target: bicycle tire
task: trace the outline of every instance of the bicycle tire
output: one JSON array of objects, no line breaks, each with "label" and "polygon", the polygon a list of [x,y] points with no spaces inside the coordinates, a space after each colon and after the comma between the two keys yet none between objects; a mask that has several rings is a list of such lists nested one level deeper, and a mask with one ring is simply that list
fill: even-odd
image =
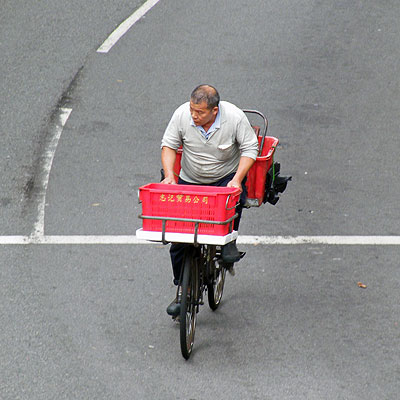
[{"label": "bicycle tire", "polygon": [[226,269],[222,265],[218,264],[218,265],[214,264],[214,268],[215,274],[212,278],[212,283],[207,284],[208,299],[208,303],[210,308],[214,311],[218,308],[222,298],[223,292],[226,273]]},{"label": "bicycle tire", "polygon": [[194,248],[188,248],[185,252],[183,267],[182,290],[180,317],[180,343],[182,356],[187,360],[190,356],[192,352],[196,325],[199,289],[198,284],[198,269],[195,258],[195,253]]}]

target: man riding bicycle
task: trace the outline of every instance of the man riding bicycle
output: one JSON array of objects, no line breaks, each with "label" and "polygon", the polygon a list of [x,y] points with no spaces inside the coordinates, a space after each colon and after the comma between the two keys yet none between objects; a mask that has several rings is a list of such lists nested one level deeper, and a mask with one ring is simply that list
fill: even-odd
[{"label": "man riding bicycle", "polygon": [[[173,169],[178,148],[183,146],[179,184],[220,186],[236,187],[242,190],[240,202],[236,209],[238,216],[234,222],[234,230],[238,231],[242,209],[246,199],[246,193],[245,182],[247,173],[256,160],[258,149],[258,141],[253,129],[243,111],[234,105],[226,101],[221,101],[218,91],[210,85],[200,85],[193,90],[189,101],[179,107],[174,113],[165,131],[161,145],[161,159],[165,177],[162,182],[166,184],[176,184]],[[174,284],[178,286],[181,275],[183,257],[185,244],[172,244],[170,250],[171,259],[173,268]],[[222,247],[221,255],[224,262],[231,265],[240,259],[241,255],[234,241]],[[174,316],[179,315],[180,307],[180,299],[178,295],[167,308],[167,314]]]}]

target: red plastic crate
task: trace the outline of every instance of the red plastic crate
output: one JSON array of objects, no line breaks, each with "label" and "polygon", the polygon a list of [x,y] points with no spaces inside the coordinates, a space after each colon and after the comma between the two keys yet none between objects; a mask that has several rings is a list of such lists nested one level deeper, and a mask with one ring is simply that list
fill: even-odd
[{"label": "red plastic crate", "polygon": [[[235,206],[239,200],[240,194],[238,188],[208,186],[186,185],[170,185],[158,183],[151,183],[139,188],[139,198],[142,203],[142,216],[180,218],[214,221],[225,221],[235,215]],[[173,221],[167,220],[165,232],[189,233],[193,234],[195,229],[195,222]],[[223,236],[229,233],[229,223],[222,225],[199,223],[198,234],[215,235]],[[157,220],[143,218],[143,230],[162,232],[162,220]],[[226,208],[232,208],[230,211]]]},{"label": "red plastic crate", "polygon": [[[249,171],[247,175],[246,187],[248,192],[248,199],[256,199],[258,202],[258,206],[262,205],[265,189],[266,176],[273,163],[273,155],[275,150],[278,145],[279,141],[276,137],[266,136],[265,137],[262,150],[261,155],[257,157],[255,162]],[[258,136],[259,145],[261,146],[262,136]]]}]

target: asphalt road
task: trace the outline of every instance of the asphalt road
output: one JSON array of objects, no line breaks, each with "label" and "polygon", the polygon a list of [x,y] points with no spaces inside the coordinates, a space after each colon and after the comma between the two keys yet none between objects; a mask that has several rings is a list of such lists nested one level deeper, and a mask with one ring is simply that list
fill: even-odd
[{"label": "asphalt road", "polygon": [[[162,0],[105,55],[95,52],[110,33],[140,5],[138,1],[97,1],[95,5],[76,0],[62,3],[50,0],[26,3],[0,0],[0,171],[0,235],[31,235],[37,218],[42,156],[60,106],[73,109],[57,146],[46,195],[44,229],[45,235],[133,235],[140,224],[137,188],[159,178],[160,137],[175,107],[187,100],[190,92],[198,83],[208,82],[220,89],[221,97],[243,108],[257,108],[269,117],[269,134],[281,139],[276,158],[293,180],[277,205],[245,210],[240,235],[400,235],[398,196],[400,192],[399,149],[400,101],[398,65],[400,4],[394,0],[353,2],[320,0],[252,1],[250,6],[238,0],[190,2]],[[400,386],[400,280],[398,246],[327,246],[321,245],[243,246],[247,253],[234,278],[228,277],[221,309],[214,313],[203,306],[199,316],[193,357],[186,363],[179,353],[179,331],[164,312],[173,294],[167,247],[160,245],[0,245],[0,399],[202,399],[397,399]],[[360,289],[357,282],[364,282],[368,288]]]}]

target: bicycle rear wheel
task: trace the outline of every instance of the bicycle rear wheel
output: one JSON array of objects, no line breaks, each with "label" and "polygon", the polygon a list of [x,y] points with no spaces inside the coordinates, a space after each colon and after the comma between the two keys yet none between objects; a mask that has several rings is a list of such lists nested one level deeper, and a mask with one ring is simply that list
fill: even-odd
[{"label": "bicycle rear wheel", "polygon": [[195,256],[195,250],[193,247],[189,247],[185,253],[183,268],[182,288],[182,292],[180,316],[180,342],[182,355],[187,360],[190,356],[192,352],[194,340],[197,314],[199,286],[198,281],[198,268]]},{"label": "bicycle rear wheel", "polygon": [[221,301],[222,297],[225,279],[226,273],[226,269],[220,264],[214,264],[214,275],[212,278],[212,283],[207,284],[208,299],[209,307],[214,311],[217,309]]}]

